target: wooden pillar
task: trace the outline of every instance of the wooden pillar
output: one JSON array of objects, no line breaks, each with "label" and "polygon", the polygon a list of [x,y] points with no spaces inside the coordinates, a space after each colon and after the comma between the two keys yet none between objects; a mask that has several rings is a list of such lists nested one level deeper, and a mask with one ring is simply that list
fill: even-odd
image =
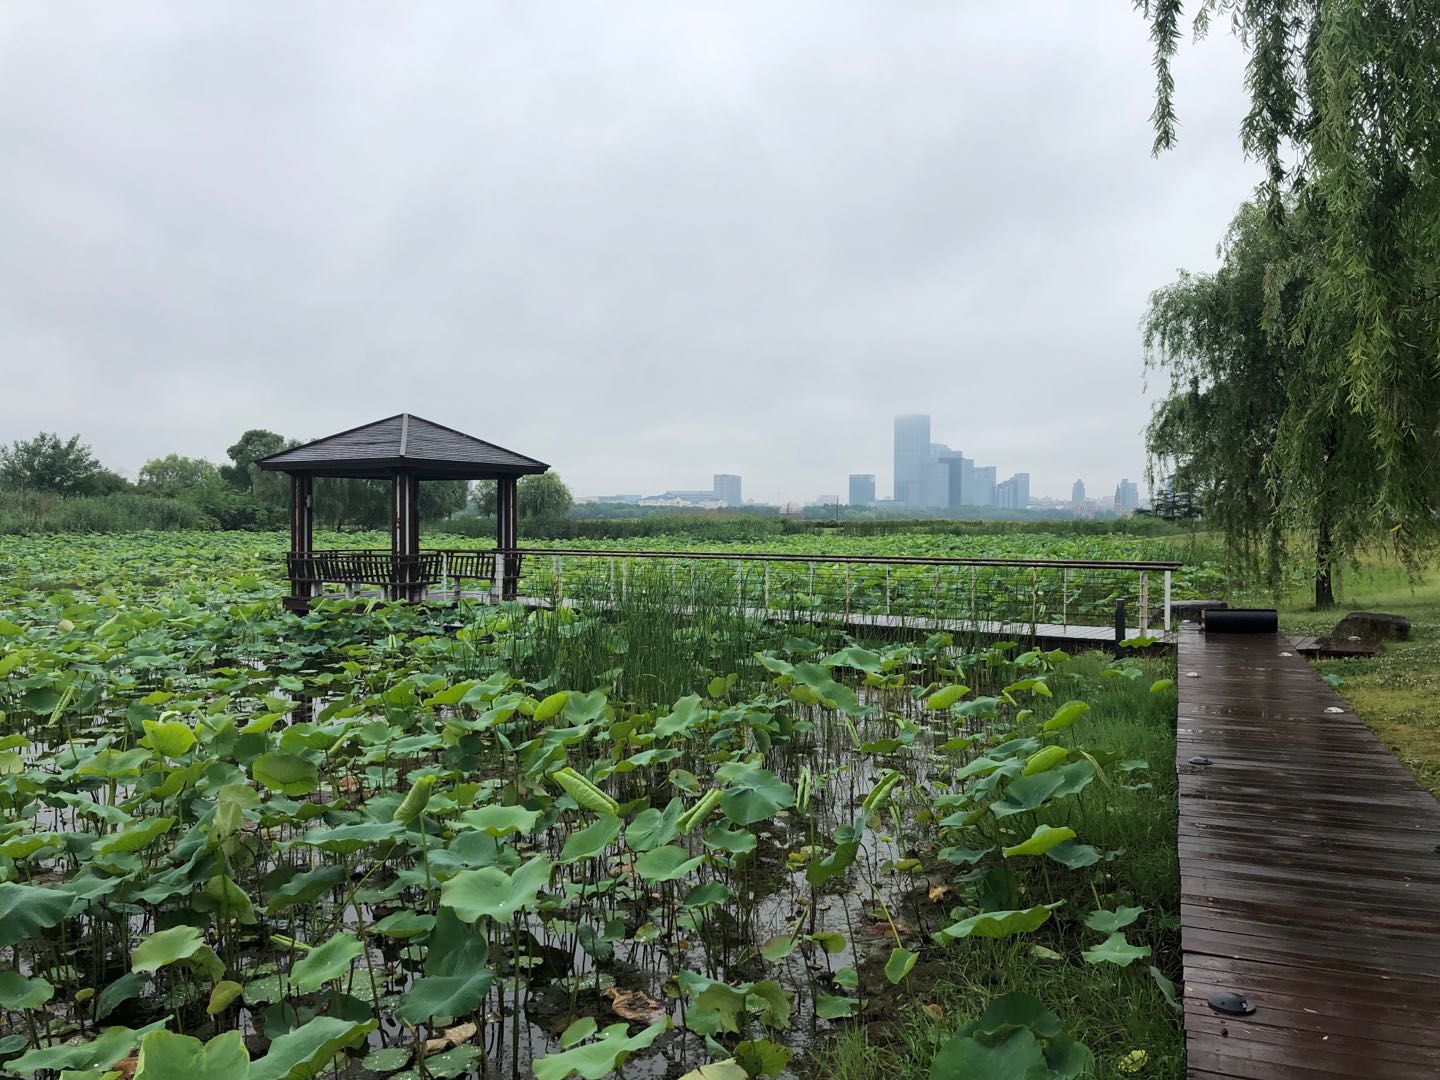
[{"label": "wooden pillar", "polygon": [[308,474],[290,473],[290,525],[291,543],[288,567],[292,593],[285,606],[289,609],[302,612],[308,609],[308,602],[315,589],[314,575],[309,556],[313,549],[313,478]]},{"label": "wooden pillar", "polygon": [[419,600],[418,591],[424,586],[418,583],[419,523],[418,491],[419,481],[415,474],[410,472],[398,472],[392,475],[392,501],[391,524],[392,554],[392,587],[386,591],[391,599]]},{"label": "wooden pillar", "polygon": [[[497,477],[496,504],[497,527],[496,542],[497,549],[504,551],[518,547],[518,521],[517,479],[513,477]],[[507,555],[497,558],[496,571],[501,599],[515,599],[518,593],[519,556]]]}]

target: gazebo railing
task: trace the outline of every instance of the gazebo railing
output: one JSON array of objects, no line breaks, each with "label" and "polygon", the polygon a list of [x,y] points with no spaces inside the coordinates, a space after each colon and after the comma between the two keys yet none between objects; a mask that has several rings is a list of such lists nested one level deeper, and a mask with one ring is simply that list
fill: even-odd
[{"label": "gazebo railing", "polygon": [[363,587],[379,588],[388,599],[420,599],[426,589],[439,585],[458,587],[461,580],[495,581],[496,553],[492,550],[428,550],[413,554],[400,554],[382,549],[327,549],[288,554],[287,576],[302,587],[308,596],[319,596],[326,585],[343,585],[347,594],[353,596]]},{"label": "gazebo railing", "polygon": [[812,621],[835,619],[874,621],[877,625],[971,628],[1114,627],[1118,604],[1123,602],[1128,631],[1170,630],[1173,574],[1182,565],[1174,562],[998,559],[735,552],[646,551],[516,548],[499,552],[524,562],[517,588],[519,595],[556,604],[601,606],[653,601],[695,608],[720,605],[749,613],[787,614]]}]

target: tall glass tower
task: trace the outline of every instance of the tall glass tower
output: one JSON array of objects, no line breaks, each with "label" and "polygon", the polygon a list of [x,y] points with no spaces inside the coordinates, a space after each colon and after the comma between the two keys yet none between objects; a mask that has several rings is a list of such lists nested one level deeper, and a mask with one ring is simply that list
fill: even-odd
[{"label": "tall glass tower", "polygon": [[931,461],[930,446],[930,416],[926,414],[910,414],[894,417],[893,501],[898,505],[919,508],[926,506],[926,474]]}]

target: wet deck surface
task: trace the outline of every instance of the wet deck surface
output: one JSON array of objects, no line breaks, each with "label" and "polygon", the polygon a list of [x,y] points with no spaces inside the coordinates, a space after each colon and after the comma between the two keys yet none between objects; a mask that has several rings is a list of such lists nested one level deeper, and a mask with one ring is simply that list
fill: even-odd
[{"label": "wet deck surface", "polygon": [[[1189,1075],[1195,1078],[1385,1077],[1440,1078],[1440,808],[1282,636],[1202,634],[1189,626],[1180,632],[1178,738],[1184,999]],[[1220,989],[1238,992],[1257,1007],[1249,1017],[1228,1017],[1209,1008],[1206,998]],[[1192,765],[1195,756],[1210,758],[1210,765]]]}]

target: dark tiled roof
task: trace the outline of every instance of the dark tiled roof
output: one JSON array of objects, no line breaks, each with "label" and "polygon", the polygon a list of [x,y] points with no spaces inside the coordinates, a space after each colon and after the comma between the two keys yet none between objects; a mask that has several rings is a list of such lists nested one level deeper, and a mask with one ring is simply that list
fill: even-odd
[{"label": "dark tiled roof", "polygon": [[342,475],[354,475],[370,468],[379,472],[399,468],[413,468],[423,473],[482,478],[487,476],[543,473],[549,468],[547,464],[411,414],[402,413],[295,447],[259,460],[262,469],[323,474],[332,471]]}]

